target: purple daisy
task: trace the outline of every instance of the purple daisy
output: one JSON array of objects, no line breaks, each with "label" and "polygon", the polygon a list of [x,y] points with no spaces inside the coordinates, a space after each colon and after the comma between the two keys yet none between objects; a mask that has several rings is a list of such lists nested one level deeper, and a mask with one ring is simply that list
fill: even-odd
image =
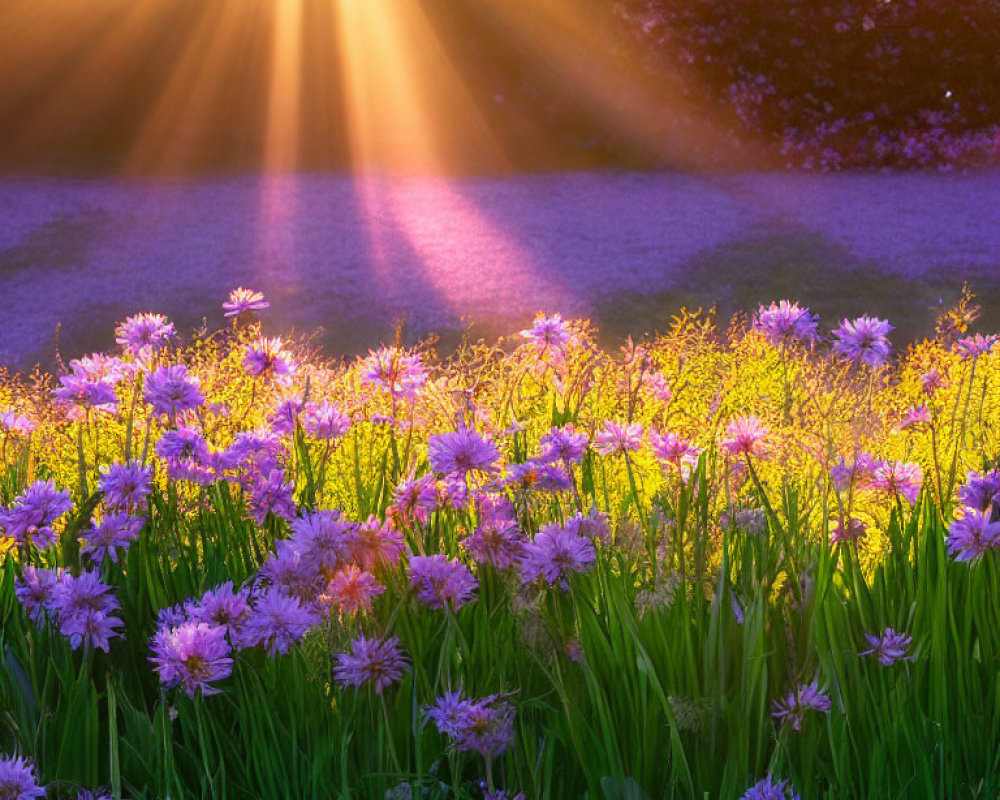
[{"label": "purple daisy", "polygon": [[732,420],[727,424],[726,436],[721,443],[722,448],[732,455],[739,455],[763,457],[765,453],[765,440],[769,432],[763,425],[760,419],[754,415],[743,415]]},{"label": "purple daisy", "polygon": [[352,642],[352,653],[338,654],[333,676],[341,687],[352,686],[359,688],[370,684],[378,695],[388,686],[401,680],[409,662],[399,645],[398,637],[367,639],[363,634]]},{"label": "purple daisy", "polygon": [[496,569],[506,569],[515,565],[522,557],[526,539],[520,531],[515,521],[501,518],[483,520],[472,534],[463,541],[462,545],[477,563],[493,565]]},{"label": "purple daisy", "polygon": [[555,426],[547,433],[540,437],[539,442],[542,450],[538,460],[546,462],[579,463],[583,459],[588,443],[588,437],[585,432],[579,431],[570,423],[561,428]]},{"label": "purple daisy", "polygon": [[1000,490],[1000,472],[992,471],[984,476],[975,471],[969,471],[965,483],[958,489],[957,493],[959,500],[963,506],[974,508],[981,511],[987,510],[994,502]]},{"label": "purple daisy", "polygon": [[216,694],[222,691],[210,684],[228,677],[232,671],[233,660],[230,656],[230,647],[226,640],[227,628],[202,622],[188,621],[175,626],[160,628],[151,640],[152,657],[148,660],[154,663],[161,682],[167,687],[182,685],[191,698],[200,690],[203,695]]},{"label": "purple daisy", "polygon": [[222,306],[225,312],[223,317],[233,317],[245,312],[265,310],[271,306],[261,292],[243,287],[239,287],[231,290],[228,300],[223,302]]},{"label": "purple daisy", "polygon": [[782,300],[777,303],[772,302],[768,308],[760,305],[753,321],[753,328],[762,333],[776,347],[796,339],[804,339],[812,341],[818,339],[817,325],[818,317],[811,314],[808,308],[802,308],[796,303]]},{"label": "purple daisy", "polygon": [[33,765],[26,759],[17,757],[0,755],[0,800],[27,800],[46,796],[46,790],[37,783]]},{"label": "purple daisy", "polygon": [[249,375],[254,377],[269,376],[285,376],[294,373],[295,365],[290,354],[283,349],[283,344],[281,338],[263,338],[254,345],[247,347],[244,358],[244,367]]},{"label": "purple daisy", "polygon": [[430,556],[411,556],[410,561],[409,578],[411,587],[420,601],[424,603],[428,608],[457,610],[475,599],[475,592],[478,587],[478,581],[464,564],[457,560],[449,560],[445,555],[432,555]]},{"label": "purple daisy", "polygon": [[472,470],[492,471],[496,462],[500,456],[497,446],[489,439],[484,437],[471,428],[460,428],[459,430],[430,436],[428,452],[431,469],[438,474],[457,474],[463,476]]},{"label": "purple daisy", "polygon": [[594,450],[603,455],[622,454],[640,449],[642,441],[642,427],[640,423],[628,424],[623,424],[612,421],[606,421],[603,430],[597,433],[594,445]]},{"label": "purple daisy", "polygon": [[540,315],[535,318],[531,328],[520,331],[520,336],[526,339],[541,353],[554,351],[561,354],[566,345],[573,340],[573,336],[567,324],[558,313],[548,317]]},{"label": "purple daisy", "polygon": [[594,545],[591,540],[556,524],[551,524],[542,528],[532,541],[526,542],[521,562],[522,582],[527,583],[541,577],[550,585],[565,577],[568,572],[585,572],[596,557]]},{"label": "purple daisy", "polygon": [[811,710],[823,712],[830,711],[831,703],[827,695],[818,689],[818,680],[814,680],[811,684],[801,684],[782,699],[773,701],[772,717],[789,722],[793,730],[797,731],[801,730],[804,713]]},{"label": "purple daisy", "polygon": [[962,508],[962,516],[951,522],[946,542],[948,552],[956,561],[973,563],[979,560],[986,552],[1000,548],[1000,522],[992,522],[990,510],[981,511],[973,508]]},{"label": "purple daisy", "polygon": [[479,700],[463,699],[459,693],[452,692],[439,697],[436,704],[427,708],[427,716],[434,721],[439,730],[453,739],[457,750],[478,752],[485,757],[499,755],[508,748],[513,738],[514,711],[510,704],[493,695]]},{"label": "purple daisy", "polygon": [[333,441],[341,438],[347,434],[351,427],[351,418],[333,404],[306,404],[302,419],[303,428],[306,434],[312,437],[328,441]]},{"label": "purple daisy", "polygon": [[869,645],[869,649],[859,652],[859,656],[875,655],[882,667],[890,667],[898,660],[912,660],[913,657],[908,657],[906,653],[912,643],[912,637],[895,631],[891,627],[886,629],[880,634],[864,634]]},{"label": "purple daisy", "polygon": [[776,781],[769,775],[746,791],[740,800],[800,800],[800,796],[795,791],[789,780]]},{"label": "purple daisy", "polygon": [[388,392],[394,397],[413,397],[427,381],[428,374],[417,353],[408,353],[395,347],[384,347],[376,351],[370,351],[368,357],[361,363],[361,383],[376,386]]},{"label": "purple daisy", "polygon": [[844,319],[840,327],[833,331],[835,351],[848,360],[865,363],[874,368],[887,362],[891,347],[886,335],[894,328],[885,320],[867,316],[863,316],[851,321]]},{"label": "purple daisy", "polygon": [[174,325],[162,315],[150,313],[143,313],[128,318],[116,328],[116,343],[133,356],[139,356],[159,349],[166,345],[175,335]]},{"label": "purple daisy", "polygon": [[317,613],[311,609],[306,607],[296,598],[288,596],[277,590],[271,590],[257,599],[243,629],[241,637],[241,647],[263,646],[270,656],[287,653],[292,644],[300,640],[308,630],[320,621]]},{"label": "purple daisy", "polygon": [[983,355],[989,354],[1000,338],[1000,336],[992,335],[984,337],[981,333],[963,338],[954,343],[954,350],[965,360]]},{"label": "purple daisy", "polygon": [[876,464],[870,484],[872,488],[884,491],[890,494],[904,497],[911,506],[915,504],[923,482],[923,474],[921,466],[914,462],[892,461],[881,461]]},{"label": "purple daisy", "polygon": [[146,497],[151,493],[152,466],[146,466],[133,460],[125,464],[115,463],[102,467],[97,489],[103,494],[103,500],[106,506],[113,509],[128,510],[146,508]]},{"label": "purple daisy", "polygon": [[33,482],[15,501],[14,505],[9,509],[0,509],[0,530],[22,547],[32,546],[43,549],[55,543],[59,537],[51,527],[59,518],[73,508],[69,492],[57,490],[53,480]]},{"label": "purple daisy", "polygon": [[181,413],[201,406],[205,399],[197,379],[189,375],[186,366],[178,365],[160,366],[148,376],[144,390],[144,396],[153,408],[155,413],[169,416],[172,421]]},{"label": "purple daisy", "polygon": [[105,516],[100,522],[92,525],[82,532],[83,543],[81,552],[98,565],[107,555],[113,563],[118,563],[119,558],[138,537],[146,521],[145,517],[132,515],[125,512],[115,512]]}]

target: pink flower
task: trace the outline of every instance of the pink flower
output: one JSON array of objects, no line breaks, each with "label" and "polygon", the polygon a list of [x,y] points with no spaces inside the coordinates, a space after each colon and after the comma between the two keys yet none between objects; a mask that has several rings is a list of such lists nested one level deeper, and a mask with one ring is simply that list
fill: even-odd
[{"label": "pink flower", "polygon": [[765,439],[769,432],[767,428],[763,426],[760,419],[753,415],[744,415],[730,421],[726,430],[726,438],[722,439],[721,446],[731,455],[740,455],[764,457],[765,452]]}]

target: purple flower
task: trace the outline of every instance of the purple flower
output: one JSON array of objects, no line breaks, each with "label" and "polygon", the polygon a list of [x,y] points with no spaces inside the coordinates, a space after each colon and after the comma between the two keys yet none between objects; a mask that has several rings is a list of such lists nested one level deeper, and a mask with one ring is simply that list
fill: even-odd
[{"label": "purple flower", "polygon": [[772,716],[789,722],[795,731],[801,730],[804,712],[811,710],[825,712],[830,710],[831,704],[828,696],[819,690],[818,681],[814,680],[811,684],[801,684],[784,698],[774,701]]},{"label": "purple flower", "polygon": [[781,300],[776,305],[773,301],[767,309],[761,304],[753,321],[753,328],[763,333],[775,347],[795,339],[806,339],[812,341],[818,338],[817,323],[818,317],[811,315],[807,308],[800,308],[797,303]]},{"label": "purple flower", "polygon": [[174,325],[168,322],[164,316],[158,314],[146,313],[129,317],[116,328],[116,343],[134,356],[139,356],[161,348],[175,335]]},{"label": "purple flower", "polygon": [[835,338],[834,348],[838,353],[849,360],[863,362],[874,368],[886,363],[891,348],[886,335],[894,328],[885,320],[863,316],[851,321],[843,320],[841,326],[832,332]]},{"label": "purple flower", "polygon": [[269,513],[287,520],[294,519],[296,512],[294,497],[294,484],[286,479],[285,471],[281,469],[274,469],[265,475],[254,476],[251,480],[247,504],[252,517],[259,525],[263,525]]},{"label": "purple flower", "polygon": [[800,796],[795,792],[789,780],[776,781],[769,775],[752,786],[739,800],[800,800]]},{"label": "purple flower", "polygon": [[581,511],[568,519],[563,526],[565,530],[594,541],[607,542],[608,535],[607,515],[594,508],[585,516]]},{"label": "purple flower", "polygon": [[7,410],[0,413],[0,425],[6,430],[17,435],[26,437],[32,433],[37,426],[37,422],[29,417],[18,414],[12,410]]},{"label": "purple flower", "polygon": [[418,354],[409,354],[395,347],[384,347],[377,351],[371,351],[362,364],[361,382],[379,387],[387,391],[394,397],[413,397],[426,382],[428,376]]},{"label": "purple flower", "polygon": [[372,611],[374,598],[385,592],[385,587],[378,583],[374,576],[354,565],[348,565],[334,574],[333,578],[328,583],[324,592],[319,599],[324,604],[337,606],[341,612],[347,614]]},{"label": "purple flower", "polygon": [[434,721],[440,732],[453,738],[457,750],[478,752],[485,757],[498,755],[505,751],[512,741],[514,712],[512,707],[495,695],[478,700],[462,699],[460,693],[448,693],[438,699],[436,704],[427,708],[427,716]]},{"label": "purple flower", "polygon": [[34,769],[30,762],[23,758],[0,755],[0,800],[27,800],[46,796],[46,790],[37,784]]},{"label": "purple flower", "polygon": [[445,555],[433,555],[429,556],[412,556],[410,560],[409,578],[411,587],[415,592],[419,600],[432,609],[450,608],[455,611],[474,600],[478,582],[465,565],[456,560],[449,560]]},{"label": "purple flower", "polygon": [[470,428],[462,428],[456,431],[430,436],[428,451],[431,468],[436,474],[449,474],[453,473],[463,476],[472,470],[492,471],[495,463],[500,457],[499,451],[494,443]]},{"label": "purple flower", "polygon": [[228,581],[213,589],[206,591],[202,598],[191,610],[191,615],[194,620],[226,629],[232,642],[238,641],[249,612],[248,600],[249,590],[234,591],[233,581]]},{"label": "purple flower", "polygon": [[481,521],[475,531],[462,542],[462,546],[479,564],[491,564],[498,569],[506,569],[516,564],[522,556],[526,540],[514,520],[500,518],[492,518]]},{"label": "purple flower", "polygon": [[992,471],[983,477],[974,471],[969,471],[965,483],[957,491],[958,497],[962,505],[984,511],[988,509],[995,501],[996,496],[1000,491],[1000,472]]},{"label": "purple flower", "polygon": [[100,582],[98,570],[82,571],[78,577],[64,572],[52,590],[49,608],[53,612],[61,633],[69,638],[72,649],[76,649],[82,644],[109,651],[109,637],[120,635],[113,630],[122,624],[120,620],[110,615],[119,608],[119,603],[111,592],[113,587]]},{"label": "purple flower", "polygon": [[891,666],[898,660],[912,660],[912,657],[907,657],[906,653],[912,642],[912,637],[896,632],[891,628],[886,628],[882,634],[864,634],[869,645],[869,649],[859,652],[859,656],[875,655],[882,666],[887,667]]},{"label": "purple flower", "polygon": [[408,664],[408,660],[399,646],[399,641],[396,637],[367,639],[363,634],[352,643],[352,653],[338,655],[334,675],[339,685],[360,687],[371,684],[378,695],[387,687],[400,680]]},{"label": "purple flower", "polygon": [[244,358],[244,366],[248,374],[254,377],[258,377],[266,375],[283,376],[292,374],[295,370],[295,366],[289,353],[284,350],[282,340],[278,338],[263,338],[256,345],[247,347]]},{"label": "purple flower", "polygon": [[115,386],[134,371],[134,365],[127,364],[117,357],[99,353],[94,353],[88,356],[71,360],[70,365],[72,374],[86,381],[102,381],[111,385]]},{"label": "purple flower", "polygon": [[276,553],[270,556],[260,570],[260,575],[269,580],[272,585],[284,593],[308,600],[312,600],[321,586],[321,576],[314,561],[305,556],[298,541],[291,539],[282,539],[275,542]]},{"label": "purple flower", "polygon": [[873,478],[877,462],[869,454],[859,453],[853,461],[848,461],[842,457],[839,464],[833,465],[830,469],[831,480],[837,492],[847,491],[853,485],[855,489],[867,488]]},{"label": "purple flower", "polygon": [[279,402],[267,420],[272,432],[281,436],[291,434],[294,430],[300,414],[303,409],[303,405],[297,398],[286,398]]},{"label": "purple flower", "polygon": [[540,530],[533,541],[528,542],[524,547],[524,554],[521,560],[522,582],[527,583],[540,577],[550,585],[565,577],[569,571],[585,572],[596,557],[594,545],[591,540],[556,524],[550,524]]},{"label": "purple flower", "polygon": [[1000,336],[994,335],[984,337],[981,333],[975,335],[966,337],[955,342],[954,349],[965,360],[990,353],[1000,338]]},{"label": "purple flower", "polygon": [[352,527],[345,539],[345,550],[347,554],[347,560],[370,572],[383,565],[395,565],[404,548],[403,535],[388,523],[380,523],[376,517],[370,516],[368,521],[361,525]]},{"label": "purple flower", "polygon": [[293,643],[297,642],[308,630],[319,622],[319,617],[316,612],[302,605],[299,600],[272,589],[257,600],[243,629],[241,637],[241,647],[263,646],[269,655],[286,654]]},{"label": "purple flower", "polygon": [[588,435],[584,432],[578,432],[572,424],[568,424],[562,428],[554,427],[547,433],[540,437],[541,453],[538,460],[545,462],[562,462],[568,464],[582,462],[588,443]]},{"label": "purple flower", "polygon": [[347,434],[351,427],[351,418],[335,406],[328,404],[307,404],[303,416],[302,422],[305,433],[310,436],[327,441],[333,441],[342,437]]},{"label": "purple flower", "polygon": [[166,415],[173,419],[179,414],[198,407],[204,403],[204,397],[200,389],[198,380],[190,376],[185,365],[160,366],[148,376],[144,391],[144,397],[152,406],[155,413]]},{"label": "purple flower", "polygon": [[160,628],[151,640],[151,648],[154,654],[149,660],[154,663],[161,682],[168,688],[181,684],[191,698],[200,689],[203,695],[216,694],[222,691],[209,684],[226,678],[231,674],[233,661],[230,655],[230,648],[226,640],[227,628],[202,622],[188,621],[175,626]]},{"label": "purple flower", "polygon": [[913,462],[891,461],[881,461],[876,464],[871,482],[871,487],[904,497],[910,505],[914,505],[921,489],[923,478],[922,469],[919,464]]},{"label": "purple flower", "polygon": [[43,549],[55,543],[59,538],[51,527],[61,516],[73,508],[69,492],[57,490],[53,480],[33,482],[15,501],[13,508],[0,510],[0,529],[6,536],[12,537],[20,547],[34,546]]},{"label": "purple flower", "polygon": [[573,336],[567,324],[558,313],[550,317],[540,315],[535,318],[531,328],[520,331],[520,336],[528,340],[537,350],[541,354],[553,351],[557,354],[561,354],[565,346],[573,340]]},{"label": "purple flower", "polygon": [[56,570],[39,568],[29,564],[24,567],[23,577],[16,580],[14,585],[15,595],[34,623],[39,623],[44,612],[52,609],[52,603],[53,591],[63,574],[62,570]]},{"label": "purple flower", "polygon": [[864,539],[867,535],[867,527],[864,522],[856,518],[852,517],[838,524],[831,533],[830,538],[831,545],[835,545],[843,543],[856,543]]},{"label": "purple flower", "polygon": [[991,522],[991,514],[989,510],[982,511],[972,508],[962,508],[962,516],[951,522],[946,542],[947,550],[956,561],[973,563],[979,560],[987,551],[1000,548],[1000,522]]},{"label": "purple flower", "polygon": [[667,432],[661,435],[653,433],[651,440],[653,454],[664,467],[676,472],[685,481],[696,467],[701,453],[701,449],[683,440],[671,432]]},{"label": "purple flower", "polygon": [[765,440],[769,432],[758,417],[751,415],[744,415],[731,420],[727,426],[726,436],[721,443],[722,448],[732,455],[741,455],[763,457],[765,452]]},{"label": "purple flower", "polygon": [[109,652],[109,638],[120,635],[115,629],[122,626],[123,622],[119,618],[112,616],[101,610],[88,607],[70,617],[63,619],[60,625],[60,632],[68,638],[72,649],[78,649],[82,644]]},{"label": "purple flower", "polygon": [[105,505],[113,509],[129,510],[146,507],[146,497],[151,493],[152,466],[145,466],[135,461],[131,461],[126,464],[116,463],[101,468],[101,475],[97,489],[102,493]]},{"label": "purple flower", "polygon": [[261,292],[246,288],[240,287],[232,290],[227,301],[223,302],[222,306],[225,312],[223,317],[233,317],[245,312],[264,310],[271,307]]},{"label": "purple flower", "polygon": [[100,522],[84,530],[82,552],[98,564],[108,555],[113,563],[118,563],[120,552],[127,550],[138,537],[145,523],[145,517],[131,515],[125,512],[114,512],[104,517]]},{"label": "purple flower", "polygon": [[573,481],[569,474],[557,464],[540,462],[535,460],[531,460],[518,464],[509,465],[503,484],[523,492],[531,491],[556,492],[570,491],[573,487]]},{"label": "purple flower", "polygon": [[53,395],[59,403],[69,406],[75,406],[81,409],[87,409],[92,408],[105,413],[114,413],[117,409],[117,393],[113,384],[103,379],[90,379],[72,374],[60,375],[60,386],[53,391]]},{"label": "purple flower", "polygon": [[594,445],[594,450],[603,455],[611,455],[617,453],[624,453],[637,450],[641,447],[642,429],[641,424],[637,423],[626,425],[611,421],[606,421],[603,430],[597,433]]}]

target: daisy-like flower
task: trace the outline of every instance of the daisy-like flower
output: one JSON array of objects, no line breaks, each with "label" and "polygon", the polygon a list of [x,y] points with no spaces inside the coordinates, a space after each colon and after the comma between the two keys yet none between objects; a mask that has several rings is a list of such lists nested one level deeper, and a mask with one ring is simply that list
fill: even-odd
[{"label": "daisy-like flower", "polygon": [[226,640],[227,628],[197,621],[187,621],[175,626],[163,627],[153,636],[150,643],[153,655],[148,659],[153,663],[162,683],[167,687],[182,685],[191,698],[200,690],[203,695],[216,694],[222,690],[210,685],[231,675],[233,661],[230,655],[230,647]]},{"label": "daisy-like flower", "polygon": [[570,490],[574,487],[572,480],[568,473],[561,467],[553,463],[544,463],[534,460],[530,460],[522,463],[509,465],[503,484],[521,492],[536,491],[557,493]]},{"label": "daisy-like flower", "polygon": [[772,302],[769,307],[759,306],[758,311],[753,320],[753,328],[763,333],[768,340],[776,347],[796,339],[804,339],[812,341],[818,338],[817,325],[818,317],[811,314],[808,308],[802,308],[796,303],[782,300],[777,303]]},{"label": "daisy-like flower", "polygon": [[769,432],[758,417],[751,415],[744,415],[731,420],[727,426],[726,436],[721,443],[722,448],[732,455],[741,455],[763,457],[766,449],[765,440]]},{"label": "daisy-like flower", "polygon": [[456,431],[431,435],[428,446],[428,455],[432,470],[438,474],[455,474],[463,476],[474,470],[492,472],[496,462],[500,457],[499,451],[495,443],[470,428],[462,428]]},{"label": "daisy-like flower", "polygon": [[30,417],[19,414],[11,408],[0,413],[0,427],[10,432],[20,436],[25,437],[31,434],[37,426],[38,423]]},{"label": "daisy-like flower", "polygon": [[410,561],[409,578],[411,587],[420,601],[424,603],[428,608],[457,610],[475,599],[475,592],[478,587],[478,581],[464,564],[457,560],[450,560],[444,555],[432,555],[430,556],[411,556]]},{"label": "daisy-like flower", "polygon": [[134,460],[124,464],[116,462],[101,468],[98,489],[102,493],[104,502],[107,507],[114,509],[128,510],[146,508],[146,497],[151,493],[152,466],[146,466]]},{"label": "daisy-like flower", "polygon": [[746,791],[740,800],[800,800],[800,796],[795,791],[788,779],[775,782],[773,776],[769,775]]},{"label": "daisy-like flower", "polygon": [[898,660],[913,660],[905,654],[912,643],[912,637],[895,631],[890,626],[880,634],[864,634],[869,645],[869,649],[859,652],[859,656],[875,655],[882,667],[890,667]]},{"label": "daisy-like flower", "polygon": [[352,652],[338,655],[334,675],[339,685],[360,688],[367,685],[372,686],[377,694],[381,694],[387,687],[401,679],[409,663],[407,658],[399,646],[399,640],[395,637],[370,639],[362,635],[352,643]]},{"label": "daisy-like flower", "polygon": [[292,644],[300,640],[308,630],[319,622],[319,617],[316,612],[304,606],[298,599],[273,589],[257,599],[241,632],[241,647],[263,646],[270,656],[287,653]]},{"label": "daisy-like flower", "polygon": [[701,449],[685,441],[671,432],[667,432],[661,435],[654,432],[651,436],[652,453],[665,468],[677,473],[685,481],[696,467],[702,451]]},{"label": "daisy-like flower", "polygon": [[836,491],[841,492],[847,491],[852,485],[856,489],[868,488],[873,477],[877,462],[871,455],[864,453],[859,453],[854,460],[849,461],[842,457],[839,464],[831,466],[830,471],[831,480]]},{"label": "daisy-like flower", "polygon": [[290,354],[283,349],[283,344],[281,338],[262,338],[258,343],[247,347],[244,357],[244,367],[247,373],[253,377],[270,376],[285,376],[294,373],[295,367]]},{"label": "daisy-like flower", "polygon": [[53,480],[33,482],[15,501],[14,505],[9,509],[0,509],[0,532],[14,539],[19,546],[24,547],[31,545],[43,549],[55,543],[58,537],[52,527],[59,518],[73,508],[69,492],[57,490]]},{"label": "daisy-like flower", "polygon": [[238,642],[249,613],[249,591],[245,589],[234,591],[233,581],[228,581],[215,588],[206,591],[199,602],[191,608],[190,615],[194,620],[223,628],[227,631],[231,642]]},{"label": "daisy-like flower", "polygon": [[0,800],[27,800],[46,796],[46,790],[36,782],[33,764],[23,758],[0,755]]},{"label": "daisy-like flower", "polygon": [[990,510],[981,511],[973,508],[962,508],[960,517],[951,522],[946,542],[948,552],[956,561],[973,563],[979,560],[986,552],[1000,548],[1000,522],[992,522]]},{"label": "daisy-like flower", "polygon": [[148,376],[144,390],[144,396],[153,408],[155,413],[166,415],[174,419],[181,413],[201,406],[204,402],[204,396],[201,391],[199,381],[189,374],[185,365],[160,366]]},{"label": "daisy-like flower", "polygon": [[498,755],[506,750],[513,738],[514,711],[510,704],[493,695],[479,700],[462,699],[460,693],[449,693],[437,699],[436,705],[428,707],[427,714],[441,732],[453,739],[457,750],[478,752],[485,757]]},{"label": "daisy-like flower", "polygon": [[294,483],[286,478],[285,470],[279,468],[270,470],[267,474],[257,474],[251,477],[247,499],[248,510],[253,518],[259,525],[263,525],[269,513],[287,520],[295,519],[296,509],[294,498]]},{"label": "daisy-like flower", "polygon": [[139,517],[123,512],[115,512],[105,516],[102,520],[83,531],[83,544],[81,552],[91,558],[94,563],[100,564],[107,555],[116,564],[122,552],[126,551],[138,537],[145,523],[145,517]]},{"label": "daisy-like flower", "polygon": [[606,421],[603,430],[597,433],[594,445],[594,450],[603,455],[622,454],[640,449],[642,441],[642,426],[638,423],[625,425],[612,421]]},{"label": "daisy-like flower", "polygon": [[585,432],[579,431],[571,423],[561,428],[555,426],[547,433],[540,437],[539,442],[542,450],[538,460],[546,462],[579,463],[583,459],[588,443],[588,437]]},{"label": "daisy-like flower", "polygon": [[324,604],[337,607],[341,613],[348,614],[360,612],[368,613],[372,611],[374,598],[385,592],[385,587],[378,583],[374,576],[353,565],[348,565],[336,573],[328,583],[324,592],[318,599]]},{"label": "daisy-like flower", "polygon": [[78,577],[63,572],[53,589],[50,606],[62,634],[68,637],[72,648],[76,649],[83,644],[93,647],[99,647],[107,652],[109,648],[108,638],[119,635],[114,629],[123,623],[111,614],[119,608],[119,603],[112,593],[112,586],[100,583],[98,570],[83,571]]},{"label": "daisy-like flower", "polygon": [[396,564],[404,548],[403,535],[388,523],[380,523],[376,517],[370,516],[366,523],[353,527],[344,537],[346,560],[354,563],[363,569],[370,572],[381,566],[392,566]]},{"label": "daisy-like flower", "polygon": [[346,435],[351,427],[351,420],[349,416],[335,406],[328,404],[310,404],[306,405],[302,417],[302,423],[305,433],[310,436],[327,441],[334,441]]},{"label": "daisy-like flower", "polygon": [[788,721],[794,731],[801,730],[804,714],[810,710],[825,712],[830,710],[831,703],[827,695],[819,690],[818,681],[814,680],[811,684],[801,684],[782,699],[774,700],[772,716],[777,719]]},{"label": "daisy-like flower", "polygon": [[60,375],[60,386],[53,390],[53,395],[57,402],[67,407],[76,407],[80,409],[93,409],[106,413],[115,413],[117,409],[117,393],[112,382],[102,379],[91,379],[75,374]]},{"label": "daisy-like flower", "polygon": [[561,354],[567,344],[574,340],[567,324],[558,313],[550,317],[538,315],[533,322],[532,327],[521,331],[519,335],[526,339],[541,353],[552,352]]},{"label": "daisy-like flower", "polygon": [[840,327],[833,331],[835,351],[848,360],[867,363],[870,367],[879,367],[887,361],[891,347],[886,335],[894,328],[885,320],[867,316],[863,316],[851,321],[844,319]]},{"label": "daisy-like flower", "polygon": [[159,349],[166,345],[175,335],[174,324],[167,321],[166,317],[159,314],[146,313],[129,317],[116,328],[116,343],[129,353],[135,356],[142,356]]},{"label": "daisy-like flower", "polygon": [[870,485],[873,488],[904,497],[911,506],[915,504],[923,482],[923,475],[921,466],[914,462],[892,461],[880,461],[875,466]]},{"label": "daisy-like flower", "polygon": [[1000,491],[1000,472],[992,471],[984,476],[975,471],[969,471],[965,483],[958,489],[957,493],[960,503],[964,506],[973,508],[982,511],[989,509],[994,503]]},{"label": "daisy-like flower", "polygon": [[276,405],[268,418],[268,424],[272,432],[280,436],[290,435],[294,430],[303,409],[303,404],[296,398],[285,398]]},{"label": "daisy-like flower", "polygon": [[45,612],[52,609],[52,603],[53,591],[63,574],[61,569],[57,570],[38,568],[33,565],[29,564],[24,567],[23,577],[15,580],[14,589],[16,597],[34,623],[40,623]]},{"label": "daisy-like flower", "polygon": [[965,360],[983,355],[989,354],[1000,338],[1000,336],[994,335],[984,337],[981,333],[963,338],[955,342],[954,346],[954,350]]},{"label": "daisy-like flower", "polygon": [[506,569],[516,564],[522,556],[526,540],[514,520],[499,518],[491,518],[482,521],[472,534],[463,541],[462,545],[477,563],[493,565],[497,569]]},{"label": "daisy-like flower", "polygon": [[362,364],[361,383],[373,385],[387,391],[394,397],[413,397],[427,381],[428,374],[417,353],[412,354],[394,347],[384,347],[376,351],[371,351]]},{"label": "daisy-like flower", "polygon": [[543,578],[550,586],[558,580],[564,579],[569,572],[586,572],[596,557],[594,545],[590,539],[556,524],[551,524],[542,528],[532,541],[526,542],[521,560],[522,583],[528,583],[538,578]]},{"label": "daisy-like flower", "polygon": [[271,306],[261,292],[246,288],[240,287],[231,291],[228,300],[223,302],[222,306],[225,312],[223,317],[233,317],[245,312],[265,310]]}]

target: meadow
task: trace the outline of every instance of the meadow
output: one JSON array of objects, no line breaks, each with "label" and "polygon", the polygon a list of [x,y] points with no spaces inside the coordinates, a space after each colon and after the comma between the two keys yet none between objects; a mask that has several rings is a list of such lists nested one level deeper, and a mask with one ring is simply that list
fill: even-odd
[{"label": "meadow", "polygon": [[1000,477],[999,339],[972,332],[980,310],[970,292],[921,340],[892,347],[892,324],[872,316],[826,321],[786,300],[717,321],[711,313],[679,311],[660,334],[603,348],[588,321],[540,315],[529,328],[494,342],[464,341],[451,353],[389,344],[353,360],[330,360],[303,339],[284,341],[261,332],[269,303],[259,293],[240,289],[224,305],[226,325],[182,337],[162,315],[141,313],[119,324],[116,351],[73,360],[58,374],[0,375],[0,798],[375,798],[387,800],[644,800],[658,798],[992,798],[1000,795]]}]

